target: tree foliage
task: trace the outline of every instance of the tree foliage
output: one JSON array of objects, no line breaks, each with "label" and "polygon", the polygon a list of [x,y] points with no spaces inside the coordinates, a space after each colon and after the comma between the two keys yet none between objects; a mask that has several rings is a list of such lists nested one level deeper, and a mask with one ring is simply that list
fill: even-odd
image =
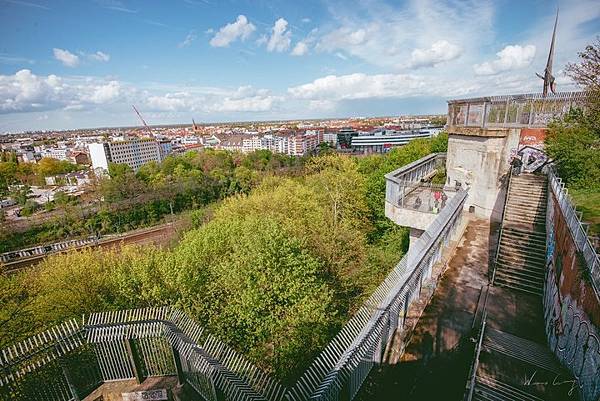
[{"label": "tree foliage", "polygon": [[585,190],[600,191],[600,38],[595,43],[588,45],[584,51],[579,54],[581,63],[569,64],[567,68],[568,74],[585,89],[588,95],[585,108],[572,110],[563,118],[551,124],[549,128],[545,143],[545,151],[556,161],[559,175],[571,188]]},{"label": "tree foliage", "polygon": [[[194,215],[195,226],[173,249],[124,247],[118,250],[88,249],[49,257],[39,266],[16,276],[0,278],[0,289],[8,295],[1,297],[0,340],[6,341],[24,337],[37,328],[95,311],[162,305],[174,305],[184,310],[222,339],[285,382],[293,381],[305,368],[399,260],[407,245],[407,231],[387,222],[384,215],[385,184],[383,174],[434,151],[443,151],[446,145],[445,135],[429,141],[415,141],[386,155],[361,158],[328,154],[308,160],[302,175],[284,176],[262,173],[294,166],[262,152],[248,159],[221,152],[188,155],[142,169],[135,178],[157,191],[177,185],[194,191],[197,180],[212,185],[215,196],[230,195],[213,208],[200,208]],[[95,214],[99,224],[112,216],[101,213]]]}]

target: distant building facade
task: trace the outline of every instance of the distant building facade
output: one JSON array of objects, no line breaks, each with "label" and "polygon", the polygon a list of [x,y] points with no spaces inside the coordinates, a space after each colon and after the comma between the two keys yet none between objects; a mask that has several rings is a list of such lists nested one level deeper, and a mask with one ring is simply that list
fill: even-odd
[{"label": "distant building facade", "polygon": [[101,143],[93,143],[88,145],[93,169],[108,171],[109,163],[119,163],[126,164],[136,171],[143,165],[151,161],[160,162],[172,151],[172,146],[152,140],[140,139],[129,139],[129,140]]}]

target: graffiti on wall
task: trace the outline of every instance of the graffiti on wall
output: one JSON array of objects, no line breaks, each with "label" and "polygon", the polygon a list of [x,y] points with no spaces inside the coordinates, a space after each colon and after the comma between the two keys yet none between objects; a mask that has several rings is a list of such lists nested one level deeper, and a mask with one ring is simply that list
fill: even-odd
[{"label": "graffiti on wall", "polygon": [[588,315],[589,311],[582,307],[585,296],[581,293],[573,290],[572,284],[579,289],[581,282],[576,275],[578,267],[573,262],[574,253],[572,251],[575,246],[565,220],[553,194],[549,194],[546,221],[547,234],[546,239],[547,250],[546,259],[547,264],[544,289],[544,317],[546,333],[550,347],[563,365],[567,367],[577,380],[577,384],[582,401],[596,401],[600,399],[600,333]]},{"label": "graffiti on wall", "polygon": [[570,297],[565,297],[561,299],[556,281],[554,268],[552,266],[546,272],[546,281],[544,303],[544,309],[547,335],[550,347],[563,365],[569,369],[577,380],[577,384],[583,400],[598,400],[600,396],[600,335],[595,327],[577,307]]}]

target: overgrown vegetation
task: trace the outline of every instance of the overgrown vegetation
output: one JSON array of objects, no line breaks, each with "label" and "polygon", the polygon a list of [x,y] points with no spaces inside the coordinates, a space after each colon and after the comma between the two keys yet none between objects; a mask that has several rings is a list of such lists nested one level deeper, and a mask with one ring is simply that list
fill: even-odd
[{"label": "overgrown vegetation", "polygon": [[555,122],[550,126],[545,145],[546,152],[556,161],[558,172],[569,188],[575,202],[579,209],[583,211],[583,219],[592,223],[590,227],[590,234],[595,235],[600,234],[600,204],[598,200],[600,196],[600,38],[595,43],[588,46],[580,55],[580,63],[568,65],[567,72],[575,81],[582,85],[587,95],[586,107],[582,109],[576,109],[567,114],[563,119]]},{"label": "overgrown vegetation", "polygon": [[[119,250],[87,250],[50,257],[37,267],[19,275],[0,277],[0,347],[49,325],[90,312],[170,304],[185,310],[215,334],[285,382],[295,379],[399,260],[408,245],[407,231],[388,221],[384,215],[385,173],[433,152],[446,151],[447,137],[442,135],[434,139],[415,141],[388,154],[357,158],[329,154],[309,159],[301,173],[294,176],[267,175],[254,190],[238,190],[215,208],[208,222],[204,209],[194,218],[205,224],[188,232],[181,242],[172,249],[125,247]],[[213,165],[216,159],[198,154],[193,156]],[[252,176],[254,165],[244,169],[244,176]],[[227,180],[221,189],[230,188],[232,182]],[[242,157],[229,154],[224,160]]]},{"label": "overgrown vegetation", "polygon": [[[301,171],[304,159],[273,154],[268,151],[260,151],[246,155],[208,150],[204,152],[188,152],[183,155],[168,156],[162,163],[148,162],[136,174],[126,165],[110,165],[110,177],[99,178],[82,203],[59,196],[49,207],[56,210],[55,216],[19,232],[6,227],[0,230],[0,253],[46,242],[54,242],[68,238],[123,232],[155,224],[166,215],[197,208],[236,193],[247,193],[261,181],[262,177],[273,174],[295,174]],[[26,206],[28,186],[24,186],[17,195],[20,204]],[[27,216],[36,210],[31,205],[23,209]]]}]

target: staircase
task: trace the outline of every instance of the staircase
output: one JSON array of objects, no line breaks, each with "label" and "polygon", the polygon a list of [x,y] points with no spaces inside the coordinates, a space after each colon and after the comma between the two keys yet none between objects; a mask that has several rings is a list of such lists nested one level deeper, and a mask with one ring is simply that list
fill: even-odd
[{"label": "staircase", "polygon": [[547,201],[547,177],[542,175],[528,174],[521,174],[510,179],[507,198],[501,232],[493,282],[494,285],[503,286],[532,294],[542,296],[545,264],[546,238],[545,226]]}]

